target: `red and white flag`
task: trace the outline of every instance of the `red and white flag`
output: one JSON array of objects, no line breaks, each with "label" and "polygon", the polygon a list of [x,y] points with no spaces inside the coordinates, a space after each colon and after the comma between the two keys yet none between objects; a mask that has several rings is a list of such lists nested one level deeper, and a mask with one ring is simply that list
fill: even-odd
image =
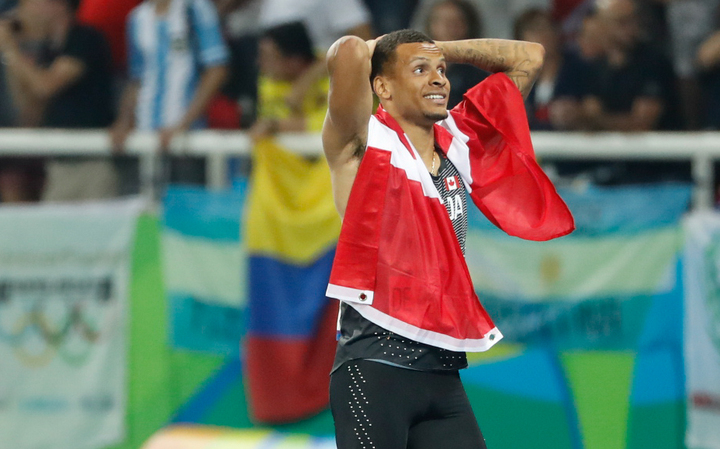
[{"label": "red and white flag", "polygon": [[[367,147],[353,185],[339,238],[326,295],[346,302],[368,320],[403,337],[449,350],[478,352],[487,350],[503,337],[479,301],[459,244],[447,244],[457,239],[447,210],[420,156],[410,143],[398,122],[383,107],[369,121]],[[462,176],[443,178],[447,186],[458,190],[458,182],[465,182],[473,202],[491,222],[510,235],[530,240],[547,240],[571,233],[575,225],[570,211],[536,161],[521,94],[507,75],[498,72],[467,92],[462,102],[434,127],[436,141]]]},{"label": "red and white flag", "polygon": [[445,184],[446,188],[448,191],[452,191],[457,190],[458,186],[458,181],[457,176],[452,176],[450,177],[446,177],[445,180]]}]

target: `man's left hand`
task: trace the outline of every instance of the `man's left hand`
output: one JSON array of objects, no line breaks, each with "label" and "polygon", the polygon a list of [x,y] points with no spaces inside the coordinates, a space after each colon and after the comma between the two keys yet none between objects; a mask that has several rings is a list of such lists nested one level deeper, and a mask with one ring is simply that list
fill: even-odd
[{"label": "man's left hand", "polygon": [[161,152],[169,152],[172,141],[176,135],[183,133],[186,130],[180,126],[173,126],[161,129],[159,133],[159,148]]},{"label": "man's left hand", "polygon": [[278,132],[279,125],[278,120],[274,119],[258,119],[248,131],[250,137],[253,142],[257,142],[265,138],[272,136]]}]

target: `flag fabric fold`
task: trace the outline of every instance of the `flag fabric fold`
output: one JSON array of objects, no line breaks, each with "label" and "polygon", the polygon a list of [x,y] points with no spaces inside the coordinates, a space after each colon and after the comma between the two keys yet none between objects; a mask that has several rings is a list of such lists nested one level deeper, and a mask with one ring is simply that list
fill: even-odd
[{"label": "flag fabric fold", "polygon": [[340,226],[340,220],[334,205],[329,171],[324,158],[308,159],[289,152],[269,139],[258,142],[253,153],[253,170],[247,208],[246,237],[249,259],[249,310],[248,329],[245,344],[245,376],[251,415],[257,422],[272,423],[292,422],[312,415],[325,408],[329,401],[329,374],[334,356],[337,304],[324,296],[323,292],[328,280]]},{"label": "flag fabric fold", "polygon": [[570,211],[552,183],[536,162],[522,97],[517,88],[505,74],[497,73],[466,93],[464,99],[451,113],[449,118],[441,124],[453,134],[441,133],[446,138],[459,135],[454,130],[460,131],[462,137],[453,139],[448,154],[470,186],[470,196],[476,205],[490,221],[508,234],[529,240],[548,240],[568,234],[574,230],[574,221]]},{"label": "flag fabric fold", "polygon": [[245,333],[245,317],[247,305],[245,266],[246,260],[240,233],[241,212],[245,201],[245,192],[240,189],[217,192],[211,192],[202,187],[169,186],[163,199],[161,245],[162,251],[163,279],[169,303],[170,326],[170,341],[174,347],[235,357],[239,357],[239,342]]},{"label": "flag fabric fold", "polygon": [[[502,336],[478,300],[465,260],[439,193],[418,153],[393,117],[381,107],[370,120],[367,147],[351,192],[339,241],[327,294],[348,303],[367,319],[407,338],[453,351],[486,351]],[[570,233],[575,228],[572,215],[550,181],[535,161],[521,95],[512,82],[504,74],[495,74],[469,91],[462,102],[442,121],[435,126],[436,142],[458,170],[474,202],[493,223],[509,234],[531,240],[546,240]]]}]

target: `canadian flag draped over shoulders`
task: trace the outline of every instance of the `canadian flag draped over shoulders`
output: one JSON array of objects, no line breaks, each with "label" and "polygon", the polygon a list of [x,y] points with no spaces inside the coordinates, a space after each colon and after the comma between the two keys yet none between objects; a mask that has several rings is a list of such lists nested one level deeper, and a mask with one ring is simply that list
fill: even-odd
[{"label": "canadian flag draped over shoulders", "polygon": [[[369,122],[368,143],[349,198],[326,295],[348,303],[367,319],[388,330],[420,342],[455,351],[485,351],[502,338],[476,295],[463,255],[441,197],[424,164],[398,124],[383,108]],[[575,225],[571,213],[535,160],[522,98],[517,88],[505,74],[494,74],[467,92],[463,101],[450,112],[449,117],[435,125],[435,141],[457,168],[473,202],[491,222],[510,235],[532,240],[547,240],[571,233]]]}]

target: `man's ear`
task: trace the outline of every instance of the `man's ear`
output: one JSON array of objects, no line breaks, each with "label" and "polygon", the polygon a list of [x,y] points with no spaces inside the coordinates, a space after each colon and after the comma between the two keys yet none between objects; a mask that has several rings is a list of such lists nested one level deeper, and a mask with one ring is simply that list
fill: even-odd
[{"label": "man's ear", "polygon": [[373,81],[373,90],[380,100],[388,100],[392,98],[389,80],[382,76],[376,76]]}]

